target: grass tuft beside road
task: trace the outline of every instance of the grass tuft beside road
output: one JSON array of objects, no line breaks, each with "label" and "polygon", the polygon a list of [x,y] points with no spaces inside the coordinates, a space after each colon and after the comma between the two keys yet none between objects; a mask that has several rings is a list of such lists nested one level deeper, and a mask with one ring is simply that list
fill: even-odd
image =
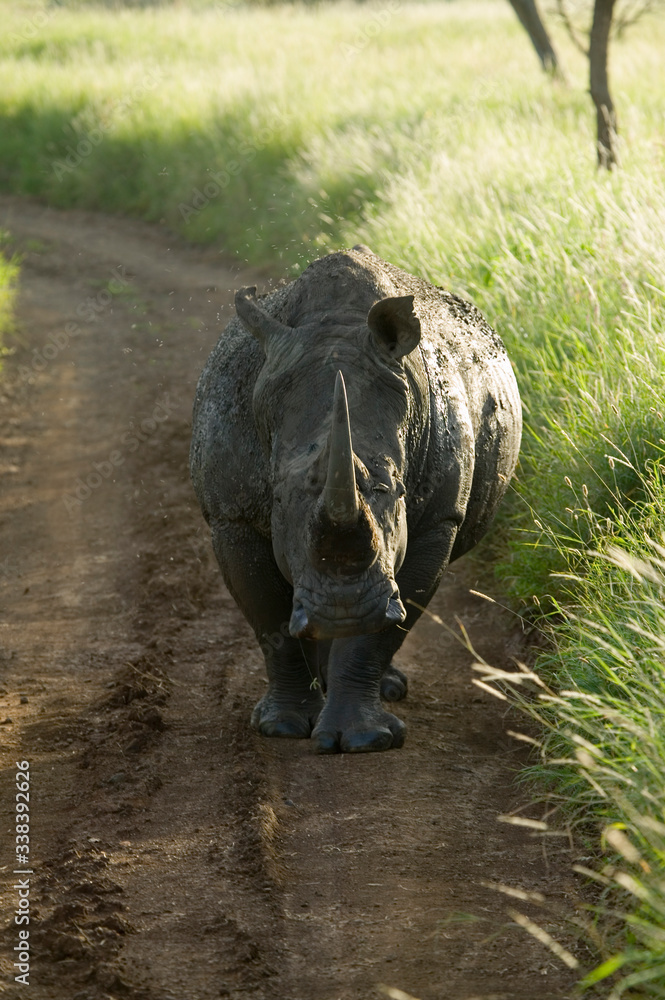
[{"label": "grass tuft beside road", "polygon": [[584,860],[576,870],[597,882],[600,900],[586,913],[569,914],[573,927],[596,945],[601,961],[582,980],[583,987],[597,986],[607,1000],[629,997],[663,998],[665,985],[665,884],[662,875],[665,858],[665,545],[665,482],[657,465],[642,479],[643,499],[629,506],[619,504],[609,532],[594,553],[587,556],[583,574],[568,573],[562,582],[563,594],[551,632],[554,648],[540,659],[537,676],[523,669],[508,677],[486,665],[477,665],[485,682],[492,682],[539,725],[543,735],[538,748],[540,760],[525,773],[546,789],[548,821],[554,827],[562,822],[575,832],[577,843],[589,843],[594,855],[600,846],[605,855],[603,866]]},{"label": "grass tuft beside road", "polygon": [[[194,240],[213,243],[242,260],[294,270],[330,250],[362,241],[388,259],[472,299],[500,332],[514,360],[526,410],[521,468],[497,530],[507,552],[500,573],[515,599],[550,613],[557,652],[539,665],[551,689],[541,722],[550,732],[539,768],[576,815],[622,833],[636,848],[603,874],[609,892],[599,926],[624,928],[601,972],[655,997],[665,995],[658,865],[662,862],[665,783],[661,741],[663,696],[660,546],[665,528],[661,465],[665,440],[665,204],[662,117],[664,22],[647,18],[612,47],[611,70],[621,129],[623,168],[611,175],[596,173],[586,62],[558,37],[571,85],[554,84],[542,74],[509,5],[500,0],[441,3],[256,8],[204,3],[112,10],[92,5],[5,3],[0,51],[0,188],[45,199],[54,205],[98,208],[164,223]],[[601,844],[621,856],[622,839],[608,833]]]},{"label": "grass tuft beside road", "polygon": [[11,255],[11,243],[7,234],[0,231],[0,372],[2,365],[2,357],[6,348],[3,343],[5,335],[13,329],[13,314],[19,267],[16,257]]}]

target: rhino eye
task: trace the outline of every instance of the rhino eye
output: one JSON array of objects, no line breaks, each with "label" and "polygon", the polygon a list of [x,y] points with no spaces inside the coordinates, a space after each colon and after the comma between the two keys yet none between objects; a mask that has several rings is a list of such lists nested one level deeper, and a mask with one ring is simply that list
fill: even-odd
[{"label": "rhino eye", "polygon": [[379,482],[372,488],[376,492],[389,492],[390,488],[386,484]]}]

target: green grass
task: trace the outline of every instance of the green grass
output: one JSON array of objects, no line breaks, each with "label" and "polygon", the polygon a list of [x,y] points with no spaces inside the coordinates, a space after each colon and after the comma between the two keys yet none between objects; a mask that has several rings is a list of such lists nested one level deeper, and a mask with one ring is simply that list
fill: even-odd
[{"label": "green grass", "polygon": [[620,508],[599,542],[600,551],[588,556],[582,577],[567,576],[567,591],[552,630],[554,649],[541,657],[536,674],[524,668],[511,677],[485,664],[477,664],[484,681],[492,682],[538,723],[544,735],[539,746],[540,762],[526,772],[547,788],[548,814],[553,825],[563,823],[576,832],[578,842],[596,848],[598,824],[606,857],[603,868],[577,867],[603,889],[598,905],[572,919],[579,930],[596,943],[602,959],[584,978],[583,985],[607,984],[607,1000],[641,996],[663,998],[665,986],[665,664],[665,481],[658,465],[642,479],[643,500]]},{"label": "green grass", "polygon": [[19,265],[16,257],[11,254],[11,241],[7,233],[0,232],[0,372],[2,368],[2,357],[6,349],[3,344],[4,336],[13,329],[14,308],[17,285]]},{"label": "green grass", "polygon": [[[0,43],[0,189],[41,197],[54,205],[91,207],[163,222],[193,240],[212,243],[238,259],[294,273],[315,256],[362,240],[388,259],[474,300],[503,336],[517,370],[525,411],[525,435],[517,481],[494,536],[504,548],[500,575],[516,602],[559,612],[552,620],[557,653],[538,667],[552,689],[542,722],[552,734],[546,745],[571,763],[553,766],[547,749],[540,768],[571,804],[606,825],[623,824],[651,873],[658,872],[665,794],[660,744],[662,691],[657,635],[663,634],[660,582],[642,581],[591,551],[613,544],[643,559],[664,528],[659,466],[665,445],[665,201],[661,95],[665,90],[665,22],[650,18],[613,45],[610,66],[622,137],[622,171],[597,174],[585,61],[557,36],[571,84],[553,84],[543,73],[505,0],[454,3],[248,7],[203,2],[120,10],[89,4],[0,3],[5,27]],[[655,975],[646,995],[665,996],[660,932],[643,931],[662,918],[657,876],[640,869],[658,905],[623,886],[623,942],[615,948],[626,959],[617,975]],[[619,775],[614,784],[574,755],[576,735],[592,733],[602,766]],[[632,726],[638,734],[633,751],[626,747]],[[603,919],[617,905],[610,892]]]},{"label": "green grass", "polygon": [[[620,459],[629,452],[638,468],[658,452],[663,405],[662,324],[665,265],[660,234],[665,223],[658,96],[665,87],[665,70],[660,57],[665,25],[648,21],[612,51],[613,80],[622,123],[624,170],[615,176],[596,175],[585,64],[574,52],[563,50],[572,86],[553,85],[539,70],[508,4],[498,1],[455,4],[302,7],[214,9],[201,5],[118,10],[3,4],[7,27],[0,44],[0,187],[48,199],[51,204],[85,206],[161,220],[193,240],[214,242],[243,260],[296,269],[324,251],[363,240],[387,258],[472,298],[502,333],[518,370],[527,417],[520,481],[522,498],[511,506],[517,532],[525,533],[503,569],[506,582],[522,600],[552,588],[549,573],[565,564],[523,513],[527,499],[541,523],[557,518],[565,527],[571,499],[565,475],[579,491],[586,484],[595,510],[612,501],[605,483],[617,481],[623,494],[639,493],[639,483]],[[618,458],[611,476],[605,455]]]}]

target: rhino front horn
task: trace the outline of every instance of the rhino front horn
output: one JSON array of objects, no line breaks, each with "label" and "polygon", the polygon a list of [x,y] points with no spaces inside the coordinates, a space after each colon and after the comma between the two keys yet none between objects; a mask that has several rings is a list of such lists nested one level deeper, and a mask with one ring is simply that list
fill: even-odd
[{"label": "rhino front horn", "polygon": [[344,380],[341,371],[338,371],[335,385],[332,420],[329,443],[329,458],[326,482],[323,492],[323,501],[325,509],[331,521],[336,524],[351,525],[357,523],[359,515],[359,507],[356,487],[354,461],[347,399]]}]

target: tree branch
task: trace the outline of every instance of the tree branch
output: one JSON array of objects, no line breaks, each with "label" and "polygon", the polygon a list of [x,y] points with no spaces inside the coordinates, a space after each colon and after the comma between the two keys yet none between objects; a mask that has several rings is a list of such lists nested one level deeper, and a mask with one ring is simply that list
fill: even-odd
[{"label": "tree branch", "polygon": [[576,29],[571,20],[565,7],[565,0],[557,0],[557,9],[559,16],[576,48],[583,54],[588,57],[589,51],[582,41]]}]

